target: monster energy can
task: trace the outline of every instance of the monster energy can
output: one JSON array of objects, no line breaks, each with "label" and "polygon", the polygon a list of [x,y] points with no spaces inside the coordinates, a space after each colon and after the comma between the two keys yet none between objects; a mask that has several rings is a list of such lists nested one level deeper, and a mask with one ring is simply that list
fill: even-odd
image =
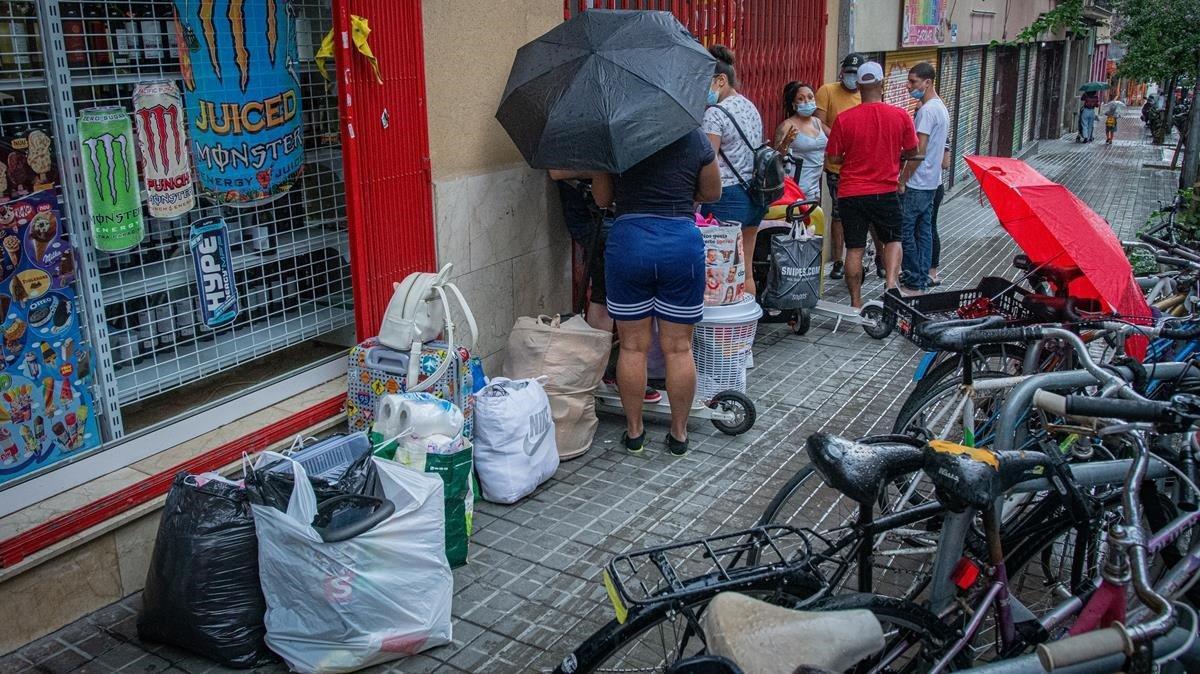
[{"label": "monster energy can", "polygon": [[119,106],[86,108],[81,111],[78,124],[82,155],[82,166],[93,241],[97,250],[110,252],[127,250],[136,246],[143,240],[145,233],[140,198],[140,184],[138,179],[131,121],[123,108]]},{"label": "monster energy can", "polygon": [[133,103],[143,170],[143,182],[146,189],[148,211],[152,218],[172,219],[180,217],[195,206],[195,198],[188,144],[184,128],[183,105],[178,88],[171,80],[139,84],[134,90]]}]

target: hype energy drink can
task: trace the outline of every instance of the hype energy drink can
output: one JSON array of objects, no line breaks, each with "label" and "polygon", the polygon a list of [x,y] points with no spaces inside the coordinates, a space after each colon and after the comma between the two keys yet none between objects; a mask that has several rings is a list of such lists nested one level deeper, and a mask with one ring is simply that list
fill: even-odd
[{"label": "hype energy drink can", "polygon": [[90,107],[81,111],[78,124],[86,198],[94,244],[97,250],[109,252],[122,251],[135,247],[143,240],[145,233],[140,200],[140,186],[137,174],[135,152],[131,121],[121,106]]},{"label": "hype energy drink can", "polygon": [[210,329],[222,327],[235,319],[239,311],[239,303],[233,268],[228,227],[221,216],[211,216],[194,221],[189,232],[189,246],[194,264],[202,323]]},{"label": "hype energy drink can", "polygon": [[190,155],[186,136],[182,101],[178,88],[171,81],[159,81],[137,85],[132,97],[139,149],[142,160],[143,182],[147,195],[147,205],[150,216],[155,218],[172,219],[180,217],[195,206],[195,189],[192,181]]},{"label": "hype energy drink can", "polygon": [[175,0],[178,18],[177,39],[187,121],[199,186],[219,203],[237,207],[265,203],[292,188],[304,169],[303,131],[295,16],[291,0]]}]

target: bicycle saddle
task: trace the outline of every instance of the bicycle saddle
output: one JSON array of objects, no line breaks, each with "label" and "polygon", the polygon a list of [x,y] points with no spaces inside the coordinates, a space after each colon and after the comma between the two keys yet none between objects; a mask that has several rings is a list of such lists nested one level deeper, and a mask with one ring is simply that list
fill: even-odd
[{"label": "bicycle saddle", "polygon": [[824,611],[798,611],[774,605],[737,593],[720,593],[710,602],[701,620],[709,654],[727,658],[737,664],[743,671],[758,674],[792,674],[801,665],[837,672],[845,671],[860,661],[880,651],[884,646],[882,627],[873,614],[866,610]]},{"label": "bicycle saddle", "polygon": [[934,484],[938,500],[952,512],[961,512],[969,508],[986,509],[1015,485],[1029,479],[1043,476],[1049,459],[1039,452],[1014,451],[996,452],[986,449],[969,447],[942,440],[931,440],[926,444],[924,452],[924,470]]},{"label": "bicycle saddle", "polygon": [[922,450],[919,445],[905,443],[902,438],[888,438],[889,441],[868,444],[825,433],[816,433],[808,437],[806,448],[814,467],[828,485],[859,503],[873,503],[886,482],[894,478],[920,469],[924,463]]}]

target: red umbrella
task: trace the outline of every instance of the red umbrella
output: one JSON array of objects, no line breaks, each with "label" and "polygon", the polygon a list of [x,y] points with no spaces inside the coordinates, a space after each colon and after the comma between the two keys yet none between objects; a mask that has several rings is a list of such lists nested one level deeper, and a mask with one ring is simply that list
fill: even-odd
[{"label": "red umbrella", "polygon": [[[1109,223],[1065,187],[1049,180],[1021,160],[986,156],[967,156],[966,160],[976,175],[1002,226],[1036,266],[1077,267],[1083,273],[1068,284],[1071,297],[1097,299],[1107,308],[1125,318],[1148,323],[1152,314],[1136,281],[1120,242]],[[1139,358],[1144,356],[1144,340],[1136,339],[1128,345],[1130,354]]]}]

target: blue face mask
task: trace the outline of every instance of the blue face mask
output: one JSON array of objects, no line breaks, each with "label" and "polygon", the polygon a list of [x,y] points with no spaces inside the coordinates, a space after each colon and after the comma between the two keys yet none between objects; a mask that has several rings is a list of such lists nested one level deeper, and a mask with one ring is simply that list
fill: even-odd
[{"label": "blue face mask", "polygon": [[919,89],[915,90],[911,90],[910,94],[912,98],[918,100],[922,100],[925,96],[925,91]]},{"label": "blue face mask", "polygon": [[842,82],[847,89],[854,90],[858,89],[858,75],[856,74],[844,74],[842,77]]},{"label": "blue face mask", "polygon": [[802,116],[810,116],[814,114],[817,108],[816,104],[814,102],[798,103],[795,107],[796,112]]},{"label": "blue face mask", "polygon": [[711,106],[717,104],[719,100],[718,93],[710,88],[707,93],[707,105]]}]

